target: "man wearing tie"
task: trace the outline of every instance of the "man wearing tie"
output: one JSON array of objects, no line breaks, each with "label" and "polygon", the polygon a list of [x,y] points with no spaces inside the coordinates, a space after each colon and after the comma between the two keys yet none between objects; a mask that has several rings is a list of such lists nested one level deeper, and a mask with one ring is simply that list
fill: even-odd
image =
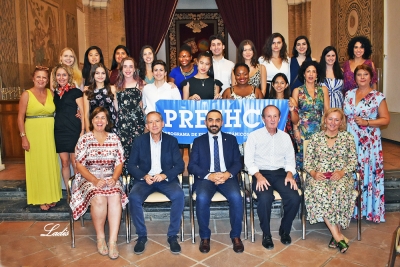
[{"label": "man wearing tie", "polygon": [[205,124],[208,130],[208,133],[198,137],[194,140],[188,166],[189,173],[194,175],[195,182],[193,187],[197,194],[196,201],[196,212],[199,228],[199,233],[201,240],[199,248],[200,252],[207,253],[210,251],[210,240],[211,232],[209,228],[210,210],[210,206],[211,200],[216,190],[226,197],[229,203],[229,209],[231,228],[230,236],[233,244],[233,249],[236,253],[240,253],[244,251],[244,247],[240,238],[242,226],[243,212],[243,206],[237,176],[242,166],[237,140],[233,135],[220,132],[223,122],[221,111],[215,110],[210,110],[206,117]]}]

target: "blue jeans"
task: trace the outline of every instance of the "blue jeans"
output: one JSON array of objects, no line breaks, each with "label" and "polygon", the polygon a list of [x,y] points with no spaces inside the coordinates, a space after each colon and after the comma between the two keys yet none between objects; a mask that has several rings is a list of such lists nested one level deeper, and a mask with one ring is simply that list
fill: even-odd
[{"label": "blue jeans", "polygon": [[154,192],[159,192],[166,195],[171,200],[170,223],[167,235],[168,237],[175,236],[179,233],[181,218],[184,208],[184,193],[178,182],[169,182],[165,181],[152,183],[154,184],[149,185],[143,180],[135,181],[128,197],[131,216],[134,226],[135,226],[138,237],[142,237],[147,236],[147,229],[146,229],[142,205],[149,195]]},{"label": "blue jeans", "polygon": [[241,236],[243,213],[243,202],[238,182],[235,176],[226,180],[225,184],[216,185],[211,181],[206,179],[204,180],[196,179],[195,185],[196,197],[196,212],[199,228],[199,234],[201,239],[207,239],[211,237],[211,232],[209,228],[210,212],[210,206],[211,200],[216,191],[220,192],[229,202],[229,211],[231,228],[230,237],[233,238]]}]

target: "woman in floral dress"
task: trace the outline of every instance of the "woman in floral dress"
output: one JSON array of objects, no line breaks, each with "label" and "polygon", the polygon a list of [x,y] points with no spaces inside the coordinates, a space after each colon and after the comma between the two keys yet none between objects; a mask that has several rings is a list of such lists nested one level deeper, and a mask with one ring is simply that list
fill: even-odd
[{"label": "woman in floral dress", "polygon": [[298,113],[299,115],[296,121],[296,117],[292,117],[294,135],[298,146],[298,153],[296,153],[296,168],[302,169],[303,165],[303,140],[309,140],[313,134],[319,131],[322,116],[324,111],[328,110],[329,106],[329,98],[328,89],[324,86],[317,86],[319,75],[319,64],[315,61],[304,61],[299,71],[299,80],[304,81],[304,85],[294,89],[292,93],[292,97],[296,101]]},{"label": "woman in floral dress", "polygon": [[[135,61],[132,57],[127,57],[122,60],[120,70],[121,74],[116,84],[116,93],[118,105],[117,127],[117,133],[120,138],[124,151],[126,162],[128,161],[134,139],[139,135],[143,134],[145,125],[142,107],[142,97],[143,81],[139,76]],[[123,172],[124,175],[129,174],[125,163],[124,165]]]},{"label": "woman in floral dress", "polygon": [[110,86],[110,81],[107,68],[101,63],[96,63],[93,67],[90,74],[90,79],[94,82],[85,88],[84,93],[84,104],[85,124],[85,128],[86,132],[89,132],[89,124],[90,126],[89,116],[93,111],[97,107],[101,106],[106,108],[110,115],[110,119],[112,124],[112,131],[116,134],[116,124],[117,114],[116,109],[114,105],[115,93],[115,87]]},{"label": "woman in floral dress", "polygon": [[[360,65],[355,68],[354,74],[354,78],[357,83],[358,88],[348,91],[345,98],[344,105],[344,112],[347,118],[347,131],[353,135],[356,143],[358,162],[361,179],[363,182],[361,200],[361,213],[366,219],[377,223],[385,221],[384,192],[384,182],[383,161],[381,137],[381,132],[379,127],[388,125],[390,121],[390,117],[386,101],[383,94],[371,88],[371,82],[373,78],[373,69],[367,65]],[[354,212],[354,217],[357,217],[357,207]]]},{"label": "woman in floral dress", "polygon": [[307,172],[306,185],[304,194],[307,211],[307,218],[311,224],[324,221],[331,232],[332,236],[329,247],[334,248],[338,247],[343,254],[348,249],[347,238],[341,233],[341,229],[347,228],[350,222],[356,197],[353,193],[353,179],[352,174],[355,170],[357,165],[357,159],[354,139],[352,135],[345,131],[346,127],[345,117],[342,110],[337,108],[331,108],[324,114],[320,132],[315,133],[311,138],[310,142],[307,148],[307,155],[304,164],[304,168]]}]

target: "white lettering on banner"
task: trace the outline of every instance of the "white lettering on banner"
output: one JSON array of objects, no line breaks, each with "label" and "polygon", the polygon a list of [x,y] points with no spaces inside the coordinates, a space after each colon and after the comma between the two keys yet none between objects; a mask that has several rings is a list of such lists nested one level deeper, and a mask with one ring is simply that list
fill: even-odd
[{"label": "white lettering on banner", "polygon": [[225,127],[232,127],[231,120],[233,120],[235,121],[235,125],[234,123],[233,127],[241,127],[241,124],[239,123],[240,115],[240,109],[237,109],[233,110],[235,114],[235,116],[231,116],[232,110],[228,109],[230,110],[225,110]]},{"label": "white lettering on banner", "polygon": [[[196,123],[195,128],[206,128],[205,124],[204,123],[204,122],[206,118],[206,116],[208,112],[207,110],[195,110],[197,121],[196,119]],[[200,116],[203,114],[205,116]]]},{"label": "white lettering on banner", "polygon": [[[189,128],[193,128],[193,126],[190,122],[193,118],[193,113],[191,111],[187,110],[179,110],[180,116],[181,117],[181,121],[179,127],[181,128],[185,128],[189,127]],[[188,116],[189,117],[185,118],[187,114]],[[187,127],[186,127],[185,122],[187,125]]]},{"label": "white lettering on banner", "polygon": [[247,119],[249,115],[249,114],[253,114],[260,115],[260,110],[248,109],[250,110],[246,110],[243,116],[243,121],[246,126],[246,127],[250,128],[254,128],[258,126],[260,123],[261,122],[252,123],[254,124],[249,123]]},{"label": "white lettering on banner", "polygon": [[40,234],[40,236],[68,236],[69,234],[69,230],[68,232],[67,225],[64,230],[60,232],[58,232],[54,231],[60,227],[60,224],[56,224],[50,223],[44,226],[44,231],[48,232],[45,234]]},{"label": "white lettering on banner", "polygon": [[165,127],[172,127],[171,121],[174,121],[177,117],[177,113],[173,110],[164,110],[165,116],[166,116]]}]

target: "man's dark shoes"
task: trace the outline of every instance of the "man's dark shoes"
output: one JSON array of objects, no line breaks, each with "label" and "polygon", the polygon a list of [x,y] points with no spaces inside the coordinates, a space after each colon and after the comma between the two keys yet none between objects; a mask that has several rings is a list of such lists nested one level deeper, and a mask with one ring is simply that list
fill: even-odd
[{"label": "man's dark shoes", "polygon": [[270,250],[274,248],[274,245],[272,240],[272,236],[269,234],[263,234],[263,237],[262,244],[266,249]]},{"label": "man's dark shoes", "polygon": [[143,237],[138,237],[137,242],[137,243],[134,248],[134,253],[138,255],[142,254],[144,252],[147,241],[147,237],[145,236]]},{"label": "man's dark shoes", "polygon": [[179,254],[181,251],[181,247],[178,242],[177,237],[178,236],[172,236],[167,238],[169,239],[167,240],[170,246],[170,251],[174,254]]},{"label": "man's dark shoes", "polygon": [[281,237],[281,242],[286,245],[291,244],[291,238],[289,233],[285,233],[281,227],[279,230],[279,234]]},{"label": "man's dark shoes", "polygon": [[232,238],[232,240],[233,248],[234,252],[238,253],[242,253],[244,251],[244,247],[242,242],[240,238],[238,237],[234,237],[236,238]]},{"label": "man's dark shoes", "polygon": [[210,239],[201,239],[200,246],[199,244],[199,249],[201,253],[208,253],[210,250]]}]

